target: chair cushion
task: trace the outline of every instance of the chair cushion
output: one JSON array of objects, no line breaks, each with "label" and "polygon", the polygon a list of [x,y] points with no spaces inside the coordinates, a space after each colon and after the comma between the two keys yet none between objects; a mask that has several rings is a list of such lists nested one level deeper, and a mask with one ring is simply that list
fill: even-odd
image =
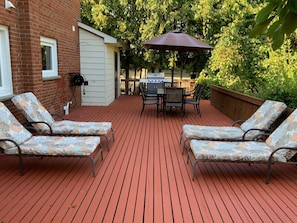
[{"label": "chair cushion", "polygon": [[[45,136],[34,136],[20,145],[22,153],[30,155],[40,155],[61,156],[87,156],[91,155],[100,143],[100,137],[67,137]],[[17,149],[15,147],[5,150],[5,154],[16,154],[18,153]]]},{"label": "chair cushion", "polygon": [[[253,128],[262,129],[269,129],[271,126],[276,120],[284,111],[287,107],[283,102],[274,101],[268,100],[266,100],[251,117],[241,124],[240,128],[242,128],[244,132],[245,131],[246,131]],[[258,134],[260,133],[255,133]]]},{"label": "chair cushion", "polygon": [[52,124],[51,128],[52,126],[53,133],[57,134],[72,135],[70,134],[77,135],[104,135],[108,133],[111,129],[112,127],[112,123],[110,122],[81,122],[66,120],[62,120],[64,121],[58,121]]},{"label": "chair cushion", "polygon": [[[191,140],[190,147],[196,160],[205,161],[221,161],[244,162],[267,162],[269,157],[273,150],[264,142],[247,141],[241,142],[235,142],[215,141],[195,140]],[[274,161],[283,162],[287,161],[285,157],[280,153],[276,153],[274,157]]]},{"label": "chair cushion", "polygon": [[228,126],[229,127],[217,126],[206,126],[194,125],[186,124],[184,125],[183,126],[183,132],[186,138],[191,139],[195,138],[198,139],[222,140],[226,139],[231,140],[241,140],[244,133],[240,128],[236,127]]},{"label": "chair cushion", "polygon": [[[21,144],[32,137],[32,134],[22,126],[19,122],[12,114],[3,103],[0,102],[0,138],[3,139],[10,139],[15,141],[16,143]],[[5,150],[10,148],[14,146],[15,145],[10,142],[0,142],[0,147],[1,147]]]},{"label": "chair cushion", "polygon": [[[275,149],[281,147],[292,147],[297,148],[297,110],[295,109],[281,125],[267,138],[266,143],[273,149]],[[288,160],[292,158],[297,152],[297,151],[287,150],[282,150],[281,152]]]},{"label": "chair cushion", "polygon": [[[188,138],[202,139],[219,140],[241,140],[244,133],[246,131],[253,128],[260,129],[269,129],[270,127],[282,113],[283,113],[287,106],[282,102],[266,100],[253,115],[240,126],[240,128],[231,126],[207,126],[193,125],[187,124],[183,126],[183,134]],[[252,140],[254,136],[264,132],[254,130],[248,132],[245,136],[245,140]]]},{"label": "chair cushion", "polygon": [[[112,127],[112,122],[81,122],[71,121],[65,120],[56,122],[51,115],[42,105],[36,97],[31,91],[26,93],[20,94],[12,98],[13,103],[15,104],[18,109],[22,112],[29,122],[36,121],[42,121],[46,122],[52,127],[53,133],[58,134],[62,134],[67,135],[71,134],[75,135],[103,135],[107,133]],[[49,127],[44,124],[35,124],[33,125],[40,133],[50,133]]]},{"label": "chair cushion", "polygon": [[[55,121],[51,115],[40,102],[32,92],[29,92],[21,94],[15,96],[11,99],[12,101],[15,105],[23,114],[29,122],[43,121],[49,124],[50,125],[55,122]],[[41,130],[47,126],[44,124],[35,124],[34,126],[37,130]]]}]

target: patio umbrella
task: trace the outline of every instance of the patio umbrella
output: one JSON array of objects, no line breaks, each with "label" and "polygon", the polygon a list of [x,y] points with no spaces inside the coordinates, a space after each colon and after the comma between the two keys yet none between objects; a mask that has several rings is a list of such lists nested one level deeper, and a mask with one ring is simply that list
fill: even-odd
[{"label": "patio umbrella", "polygon": [[[175,30],[170,32],[153,38],[142,43],[148,48],[151,49],[162,50],[166,50],[184,52],[201,52],[204,50],[208,50],[213,49],[213,47],[187,34],[179,30]],[[173,83],[173,71],[172,69],[172,85]]]},{"label": "patio umbrella", "polygon": [[204,50],[211,49],[213,49],[213,47],[189,35],[179,30],[175,30],[170,32],[156,37],[152,39],[148,40],[142,43],[149,49],[166,50],[178,51],[189,52],[200,52]]}]

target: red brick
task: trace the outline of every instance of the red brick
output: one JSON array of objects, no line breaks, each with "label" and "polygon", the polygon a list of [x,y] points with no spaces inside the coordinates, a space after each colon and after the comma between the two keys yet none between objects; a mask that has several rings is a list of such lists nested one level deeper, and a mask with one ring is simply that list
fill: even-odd
[{"label": "red brick", "polygon": [[[37,1],[23,0],[12,1],[16,8],[11,10],[6,10],[4,1],[0,1],[0,24],[9,27],[9,31],[11,58],[11,65],[12,69],[14,93],[17,94],[29,91],[33,91],[45,107],[52,112],[63,114],[63,107],[67,101],[72,100],[73,92],[69,85],[68,77],[68,73],[73,72],[80,72],[79,38],[77,22],[80,16],[80,1],[74,0],[63,1],[57,0],[41,0]],[[59,79],[46,81],[42,80],[40,36],[52,38],[57,40],[58,48],[58,70],[60,77]],[[78,87],[75,91],[76,106],[81,104],[81,94]],[[75,32],[72,31],[72,26],[75,26]],[[12,103],[6,102],[10,108]]]}]

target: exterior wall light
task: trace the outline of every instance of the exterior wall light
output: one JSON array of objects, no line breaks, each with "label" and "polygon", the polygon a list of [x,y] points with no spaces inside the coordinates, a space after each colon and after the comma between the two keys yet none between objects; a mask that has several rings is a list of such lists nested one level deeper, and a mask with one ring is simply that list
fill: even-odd
[{"label": "exterior wall light", "polygon": [[5,8],[8,9],[14,9],[15,7],[11,1],[7,0],[5,0]]}]

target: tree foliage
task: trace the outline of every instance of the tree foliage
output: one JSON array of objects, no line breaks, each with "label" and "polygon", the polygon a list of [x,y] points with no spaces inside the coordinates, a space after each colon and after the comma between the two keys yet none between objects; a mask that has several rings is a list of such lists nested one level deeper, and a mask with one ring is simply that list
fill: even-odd
[{"label": "tree foliage", "polygon": [[254,28],[250,34],[253,38],[254,36],[264,34],[272,39],[272,47],[275,51],[275,49],[279,49],[284,42],[285,36],[286,34],[290,39],[290,35],[296,30],[297,26],[297,0],[266,0],[266,3],[262,9],[258,13],[256,19],[256,23]]},{"label": "tree foliage", "polygon": [[[214,77],[218,83],[234,90],[240,90],[244,89],[245,93],[250,92],[256,92],[257,90],[255,83],[259,81],[258,74],[262,71],[262,67],[258,65],[258,61],[263,57],[262,52],[258,49],[261,45],[260,41],[256,39],[250,39],[247,34],[249,32],[249,28],[253,22],[253,18],[252,16],[254,9],[247,1],[216,1],[215,6],[220,15],[215,15],[221,18],[227,17],[222,21],[226,22],[219,21],[220,31],[213,36],[216,38],[216,45],[209,62],[208,71]],[[231,14],[232,19],[228,18]],[[218,24],[214,24],[213,26],[218,26]]]}]

